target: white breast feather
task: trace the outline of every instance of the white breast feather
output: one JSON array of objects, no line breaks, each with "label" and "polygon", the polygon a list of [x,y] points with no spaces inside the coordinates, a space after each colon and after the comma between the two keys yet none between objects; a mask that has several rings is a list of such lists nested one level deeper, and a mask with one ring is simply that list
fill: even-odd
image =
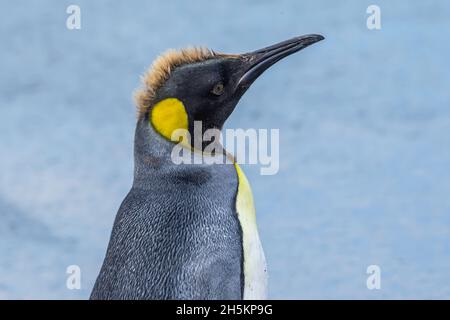
[{"label": "white breast feather", "polygon": [[245,175],[236,163],[236,170],[238,175],[239,181],[238,193],[236,203],[236,207],[243,234],[244,266],[244,300],[252,300],[267,299],[267,268],[264,254],[259,237],[256,222],[256,217],[251,188]]}]

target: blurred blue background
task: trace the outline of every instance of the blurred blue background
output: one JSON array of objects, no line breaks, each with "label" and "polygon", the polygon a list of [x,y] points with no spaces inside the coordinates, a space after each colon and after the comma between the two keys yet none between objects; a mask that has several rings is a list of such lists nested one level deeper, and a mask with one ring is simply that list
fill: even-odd
[{"label": "blurred blue background", "polygon": [[[306,299],[315,298],[450,298],[450,41],[450,3],[446,1],[253,1],[40,1],[1,1],[0,38],[0,205],[0,298],[52,298],[75,299],[88,297],[102,262],[115,214],[132,183],[133,162],[132,155],[135,114],[131,93],[139,84],[139,76],[162,50],[201,44],[222,52],[237,53],[249,51],[301,34],[321,33],[326,40],[279,63],[253,85],[227,123],[227,128],[280,128],[280,172],[273,176],[260,176],[258,166],[244,167],[254,191],[260,232],[268,261],[270,298]],[[382,30],[372,32],[366,28],[366,9],[371,3],[381,6]],[[67,290],[66,285],[66,266],[78,264],[82,272],[82,290]],[[81,6],[81,30],[67,30],[66,9],[71,3]],[[381,290],[371,290],[366,287],[366,267],[373,264],[381,267]]]}]

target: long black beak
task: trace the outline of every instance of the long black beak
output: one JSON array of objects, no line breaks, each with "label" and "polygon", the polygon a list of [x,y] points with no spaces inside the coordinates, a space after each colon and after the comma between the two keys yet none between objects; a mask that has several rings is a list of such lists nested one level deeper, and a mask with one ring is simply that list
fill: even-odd
[{"label": "long black beak", "polygon": [[245,71],[238,81],[238,86],[241,90],[245,90],[266,70],[271,66],[282,59],[311,45],[324,39],[322,35],[312,34],[311,35],[307,35],[296,37],[262,49],[241,55],[246,65]]}]

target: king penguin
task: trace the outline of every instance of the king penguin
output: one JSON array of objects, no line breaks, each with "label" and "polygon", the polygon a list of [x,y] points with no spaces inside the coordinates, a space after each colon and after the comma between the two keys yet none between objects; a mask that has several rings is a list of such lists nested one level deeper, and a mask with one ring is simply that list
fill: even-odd
[{"label": "king penguin", "polygon": [[[123,201],[116,216],[105,258],[91,294],[92,299],[267,299],[267,274],[265,258],[258,234],[252,194],[249,183],[243,172],[235,161],[215,161],[208,163],[177,163],[173,161],[172,151],[179,140],[173,139],[173,133],[180,129],[195,137],[194,122],[201,121],[202,133],[209,129],[221,129],[243,95],[258,76],[275,63],[283,58],[323,39],[321,35],[304,35],[246,54],[222,54],[203,48],[190,48],[177,51],[171,50],[159,57],[144,75],[142,87],[136,91],[135,98],[138,109],[138,118],[135,133],[134,158],[134,179],[131,189]],[[203,145],[199,147],[184,144],[196,157],[204,153]],[[224,149],[220,152],[203,156],[230,158],[229,154]]]}]

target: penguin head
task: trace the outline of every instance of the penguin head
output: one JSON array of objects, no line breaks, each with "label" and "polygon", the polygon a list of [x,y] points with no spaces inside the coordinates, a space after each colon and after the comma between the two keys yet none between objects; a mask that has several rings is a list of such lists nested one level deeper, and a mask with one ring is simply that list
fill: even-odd
[{"label": "penguin head", "polygon": [[321,35],[307,35],[298,37],[255,51],[243,54],[224,54],[201,48],[191,48],[178,51],[168,51],[157,59],[143,78],[143,86],[135,94],[139,119],[148,120],[149,124],[166,139],[170,140],[173,132],[177,129],[186,129],[193,135],[194,121],[201,121],[203,132],[208,129],[221,129],[227,119],[233,111],[242,96],[256,79],[266,70],[281,59],[323,39]]}]

